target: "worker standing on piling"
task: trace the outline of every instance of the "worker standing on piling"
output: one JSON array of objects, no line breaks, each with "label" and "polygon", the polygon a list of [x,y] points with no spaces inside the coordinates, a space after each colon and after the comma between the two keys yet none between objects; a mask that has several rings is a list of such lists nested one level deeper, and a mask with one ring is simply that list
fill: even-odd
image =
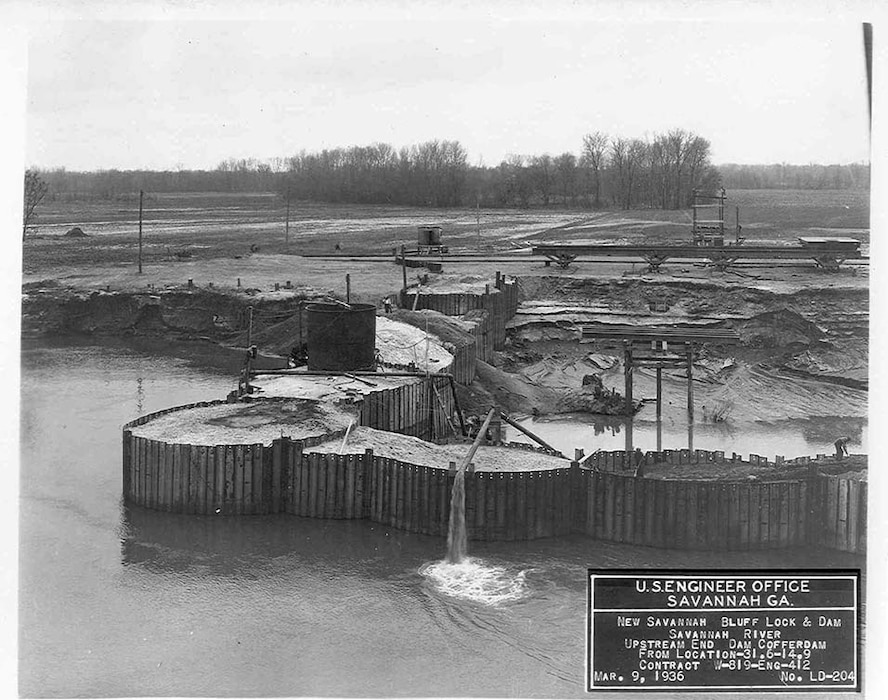
[{"label": "worker standing on piling", "polygon": [[850,441],[850,437],[841,437],[836,440],[834,444],[836,452],[836,459],[840,460],[844,457],[849,455],[849,452],[847,446]]}]

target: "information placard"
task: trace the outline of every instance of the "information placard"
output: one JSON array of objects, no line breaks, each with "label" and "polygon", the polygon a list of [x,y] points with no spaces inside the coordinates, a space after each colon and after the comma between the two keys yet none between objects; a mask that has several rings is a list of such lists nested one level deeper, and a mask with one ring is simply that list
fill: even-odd
[{"label": "information placard", "polygon": [[859,612],[860,570],[743,570],[619,571],[590,569],[588,593],[587,690],[797,690],[860,690]]}]

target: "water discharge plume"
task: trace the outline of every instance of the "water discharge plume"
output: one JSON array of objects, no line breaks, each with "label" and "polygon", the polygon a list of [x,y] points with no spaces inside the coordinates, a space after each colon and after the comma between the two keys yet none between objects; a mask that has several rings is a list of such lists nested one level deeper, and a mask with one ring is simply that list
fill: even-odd
[{"label": "water discharge plume", "polygon": [[465,519],[465,471],[485,436],[496,409],[491,408],[478,432],[472,445],[456,470],[451,496],[451,505],[448,529],[448,548],[446,561],[451,564],[458,564],[465,559],[467,552],[467,539]]},{"label": "water discharge plume", "polygon": [[446,560],[448,564],[459,564],[465,560],[467,553],[467,537],[465,519],[465,470],[458,470],[455,476],[451,497],[451,501]]},{"label": "water discharge plume", "polygon": [[440,561],[427,564],[420,568],[419,573],[429,580],[437,592],[451,597],[491,606],[519,600],[527,596],[528,590],[525,578],[528,570],[510,571],[504,567],[488,565],[477,559],[466,556],[460,563]]}]

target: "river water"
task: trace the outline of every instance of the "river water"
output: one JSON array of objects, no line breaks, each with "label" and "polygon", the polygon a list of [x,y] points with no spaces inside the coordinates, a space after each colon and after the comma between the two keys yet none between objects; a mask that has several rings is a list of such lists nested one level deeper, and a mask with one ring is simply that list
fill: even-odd
[{"label": "river water", "polygon": [[[573,456],[575,448],[582,448],[587,455],[598,449],[603,451],[626,450],[658,451],[665,449],[700,449],[725,452],[729,457],[734,451],[746,458],[751,452],[773,460],[777,454],[787,458],[835,453],[834,442],[840,436],[849,436],[848,450],[853,453],[868,454],[868,426],[865,418],[835,416],[766,422],[754,421],[715,423],[701,422],[699,417],[689,423],[685,409],[672,410],[657,423],[654,406],[646,405],[632,420],[583,414],[566,414],[548,417],[525,417],[518,422],[566,455]],[[506,438],[511,441],[529,443],[534,442],[513,428],[507,427]]]},{"label": "river water", "polygon": [[237,360],[197,346],[174,357],[157,348],[63,346],[27,348],[23,354],[19,611],[20,694],[27,696],[391,696],[584,697],[586,567],[779,567],[862,566],[862,558],[829,551],[794,550],[751,554],[673,552],[597,542],[578,536],[524,543],[469,543],[470,560],[456,568],[441,563],[447,544],[440,538],[410,534],[362,521],[321,521],[281,515],[238,519],[171,515],[123,506],[121,499],[121,425],[141,413],[192,401],[221,397],[234,387]]}]

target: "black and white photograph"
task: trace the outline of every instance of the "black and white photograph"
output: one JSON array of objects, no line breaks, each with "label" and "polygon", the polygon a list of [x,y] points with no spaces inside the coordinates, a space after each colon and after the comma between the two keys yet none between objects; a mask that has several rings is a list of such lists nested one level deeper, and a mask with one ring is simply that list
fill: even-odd
[{"label": "black and white photograph", "polygon": [[16,478],[4,486],[11,536],[9,691],[21,697],[441,697],[580,698],[606,691],[612,697],[877,697],[879,621],[883,622],[884,500],[869,486],[869,457],[881,448],[877,400],[877,285],[877,158],[883,28],[865,4],[820,3],[809,12],[768,4],[411,2],[280,3],[15,4],[9,39],[8,139],[5,296],[11,434],[3,447]]}]

